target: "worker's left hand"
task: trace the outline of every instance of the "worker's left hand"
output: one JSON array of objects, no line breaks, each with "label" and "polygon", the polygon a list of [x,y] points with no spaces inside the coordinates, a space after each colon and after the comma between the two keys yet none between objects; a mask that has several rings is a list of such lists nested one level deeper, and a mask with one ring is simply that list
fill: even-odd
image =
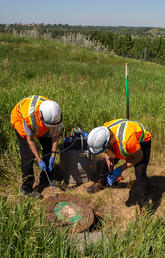
[{"label": "worker's left hand", "polygon": [[49,172],[51,172],[53,168],[54,161],[54,157],[50,157],[49,162]]},{"label": "worker's left hand", "polygon": [[114,173],[109,173],[107,177],[107,181],[110,186],[112,186],[115,181],[121,176],[122,172],[122,171],[121,167],[116,168],[113,172]]}]

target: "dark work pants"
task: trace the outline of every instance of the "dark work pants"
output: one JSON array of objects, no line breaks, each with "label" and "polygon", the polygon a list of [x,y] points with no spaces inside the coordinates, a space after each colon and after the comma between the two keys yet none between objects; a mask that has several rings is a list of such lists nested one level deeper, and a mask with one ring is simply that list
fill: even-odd
[{"label": "dark work pants", "polygon": [[134,166],[135,167],[136,185],[136,189],[138,196],[139,206],[142,207],[146,204],[148,204],[149,198],[149,181],[146,173],[147,171],[147,166],[149,162],[150,157],[151,141],[147,141],[149,142],[144,142],[140,144],[143,151],[143,160]]},{"label": "dark work pants", "polygon": [[[143,160],[134,166],[135,169],[136,183],[135,185],[138,196],[138,203],[141,208],[142,206],[143,208],[144,204],[148,204],[149,196],[149,181],[146,173],[147,169],[148,161],[149,163],[151,144],[151,139],[150,141],[144,142],[140,144],[143,152]],[[102,167],[102,168],[100,172],[100,182],[104,185],[106,185],[107,181],[107,176],[109,172],[108,169],[108,167],[105,160]],[[115,165],[118,161],[117,158],[116,160],[115,158]]]},{"label": "dark work pants", "polygon": [[[26,139],[22,138],[18,133],[15,129],[15,131],[18,139],[20,150],[21,160],[22,180],[22,190],[24,190],[31,193],[34,181],[34,173],[33,168],[34,158],[35,158],[32,152]],[[42,147],[42,153],[43,159],[48,167],[50,155],[52,147],[52,141],[51,137],[45,137],[43,136],[39,138],[38,139]],[[42,171],[40,175],[40,184],[47,184],[48,181],[44,171]]]}]

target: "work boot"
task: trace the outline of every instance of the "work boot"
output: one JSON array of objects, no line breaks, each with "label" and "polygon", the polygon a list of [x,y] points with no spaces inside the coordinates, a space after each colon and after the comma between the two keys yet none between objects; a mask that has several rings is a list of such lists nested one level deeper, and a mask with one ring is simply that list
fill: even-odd
[{"label": "work boot", "polygon": [[37,199],[42,199],[43,197],[43,196],[40,192],[33,190],[32,194],[31,192],[31,197]]},{"label": "work boot", "polygon": [[103,185],[99,182],[95,183],[94,182],[91,186],[87,187],[86,191],[89,193],[95,193],[101,190],[105,189],[105,186]]},{"label": "work boot", "polygon": [[30,195],[31,194],[33,190],[32,191],[32,187],[21,187],[20,192],[19,190],[20,194],[25,195]]},{"label": "work boot", "polygon": [[21,194],[32,198],[38,199],[42,199],[43,198],[42,194],[35,190],[29,191],[25,191],[25,190],[21,188],[20,191]]}]

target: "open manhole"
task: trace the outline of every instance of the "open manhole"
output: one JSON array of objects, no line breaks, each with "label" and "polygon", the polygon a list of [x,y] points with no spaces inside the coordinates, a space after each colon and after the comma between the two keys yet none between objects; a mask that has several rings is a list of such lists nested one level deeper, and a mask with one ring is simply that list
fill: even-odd
[{"label": "open manhole", "polygon": [[87,206],[86,202],[80,198],[69,194],[65,195],[63,194],[58,197],[58,199],[55,198],[57,197],[52,196],[48,197],[44,202],[44,206],[46,209],[46,216],[47,222],[56,222],[57,225],[65,226],[67,225],[71,225],[72,229],[72,233],[78,232],[82,232],[88,229],[93,224],[94,220],[94,214],[92,208],[88,207]]}]

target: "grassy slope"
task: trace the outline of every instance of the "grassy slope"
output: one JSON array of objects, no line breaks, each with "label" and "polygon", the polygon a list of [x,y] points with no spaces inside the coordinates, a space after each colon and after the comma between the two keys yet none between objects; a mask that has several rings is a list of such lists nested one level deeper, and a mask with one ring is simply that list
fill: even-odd
[{"label": "grassy slope", "polygon": [[[56,100],[61,106],[64,116],[64,124],[67,130],[73,126],[78,125],[87,130],[91,130],[94,126],[99,125],[106,121],[119,117],[126,117],[125,84],[125,63],[129,62],[130,111],[130,118],[141,121],[152,133],[154,142],[158,139],[160,148],[164,150],[164,101],[164,82],[165,80],[164,67],[155,64],[109,56],[110,55],[90,51],[76,47],[66,46],[54,41],[47,41],[39,40],[35,41],[27,40],[22,40],[1,36],[0,53],[0,70],[1,102],[0,117],[2,120],[3,114],[7,115],[5,120],[2,121],[1,127],[8,128],[10,117],[10,113],[15,103],[25,96],[33,94],[40,94]],[[156,143],[153,148],[156,149]],[[9,136],[9,141],[12,141]]]},{"label": "grassy slope", "polygon": [[67,46],[55,41],[50,41],[38,40],[34,41],[15,38],[8,36],[0,35],[0,85],[1,89],[0,94],[0,133],[1,164],[0,168],[3,175],[1,182],[1,192],[6,190],[12,193],[14,187],[18,187],[20,178],[20,169],[18,155],[18,148],[13,129],[10,124],[10,113],[15,104],[23,97],[34,94],[39,94],[55,100],[59,103],[63,112],[65,130],[68,131],[74,126],[78,126],[88,131],[98,125],[102,125],[105,121],[126,116],[125,83],[125,63],[129,62],[130,111],[130,118],[141,121],[152,133],[152,161],[160,155],[164,155],[164,123],[165,119],[164,108],[164,84],[165,78],[164,67],[155,64],[109,56],[108,54],[99,53],[71,46]]}]

